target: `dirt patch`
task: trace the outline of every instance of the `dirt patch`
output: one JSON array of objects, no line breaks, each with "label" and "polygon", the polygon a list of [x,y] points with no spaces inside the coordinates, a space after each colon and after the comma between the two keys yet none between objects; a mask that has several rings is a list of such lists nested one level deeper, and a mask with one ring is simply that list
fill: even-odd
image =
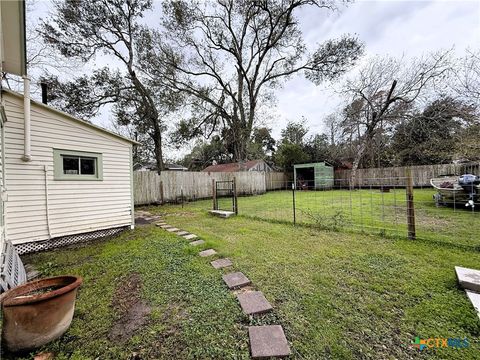
[{"label": "dirt patch", "polygon": [[163,219],[159,216],[136,216],[135,219],[135,224],[138,225],[145,225],[162,220]]},{"label": "dirt patch", "polygon": [[137,273],[133,273],[122,281],[116,290],[113,298],[112,305],[119,316],[113,325],[108,336],[109,340],[122,343],[126,341],[133,336],[135,332],[141,328],[147,323],[149,315],[151,311],[151,307],[145,302],[140,297],[142,285],[141,277]]}]

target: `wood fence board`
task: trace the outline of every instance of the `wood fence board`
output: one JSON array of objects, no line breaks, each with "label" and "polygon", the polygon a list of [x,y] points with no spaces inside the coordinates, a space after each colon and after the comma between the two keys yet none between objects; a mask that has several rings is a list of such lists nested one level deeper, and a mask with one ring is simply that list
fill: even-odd
[{"label": "wood fence board", "polygon": [[134,199],[135,205],[142,205],[162,202],[161,196],[160,183],[163,183],[163,202],[174,202],[180,200],[183,188],[183,195],[185,200],[192,200],[212,198],[212,179],[220,181],[232,180],[234,176],[236,180],[237,191],[239,195],[244,195],[263,194],[268,190],[272,190],[284,188],[287,178],[286,174],[274,172],[260,172],[256,171],[246,172],[194,172],[164,171],[159,176],[156,172],[148,171],[134,172]]},{"label": "wood fence board", "polygon": [[[407,168],[411,169],[413,184],[414,187],[430,186],[430,179],[444,175],[460,175],[466,173],[480,174],[480,163],[457,164],[421,165],[422,166],[400,167],[357,169],[357,178],[355,186],[367,187],[370,186],[405,186],[405,175]],[[350,186],[351,170],[335,169],[335,186]]]}]

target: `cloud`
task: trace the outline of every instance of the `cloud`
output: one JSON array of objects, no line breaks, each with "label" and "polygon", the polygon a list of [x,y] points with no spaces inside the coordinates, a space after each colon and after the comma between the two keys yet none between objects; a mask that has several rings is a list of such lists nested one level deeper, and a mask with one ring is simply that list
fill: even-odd
[{"label": "cloud", "polygon": [[[320,9],[305,9],[297,14],[307,44],[311,49],[318,43],[334,37],[338,37],[345,33],[355,33],[365,42],[367,55],[386,55],[412,57],[419,56],[426,52],[455,47],[456,55],[462,55],[467,47],[478,48],[480,44],[480,2],[474,1],[359,1],[335,13],[330,13]],[[281,129],[288,120],[295,120],[303,116],[307,118],[312,133],[324,130],[323,119],[337,108],[341,101],[340,97],[332,90],[332,84],[326,84],[316,87],[299,74],[285,85],[278,93],[278,122],[274,129]],[[274,135],[279,136],[280,131],[276,130]]]}]

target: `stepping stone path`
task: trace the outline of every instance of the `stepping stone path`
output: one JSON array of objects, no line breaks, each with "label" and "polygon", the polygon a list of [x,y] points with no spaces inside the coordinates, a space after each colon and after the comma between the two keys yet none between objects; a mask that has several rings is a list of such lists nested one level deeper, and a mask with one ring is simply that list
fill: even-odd
[{"label": "stepping stone path", "polygon": [[190,240],[197,239],[198,237],[197,235],[191,234],[187,234],[189,235],[184,235],[183,237],[188,240]]},{"label": "stepping stone path", "polygon": [[[251,358],[285,357],[291,354],[287,339],[286,338],[282,326],[278,325],[270,325],[266,326],[251,326],[248,328],[250,343]],[[244,313],[248,315],[253,315],[265,313],[272,310],[272,306],[261,291],[250,291],[251,287],[247,287],[252,283],[242,272],[236,272],[223,275],[222,278],[230,290],[242,288],[242,292],[236,294],[241,307]],[[190,245],[195,246],[202,245],[206,241],[199,239],[196,235],[169,225],[163,220],[157,218],[158,222],[155,224],[163,229],[189,240],[193,240]],[[233,265],[232,261],[228,257],[211,261],[211,265],[216,269],[229,267]],[[480,294],[466,292],[480,315]],[[208,249],[198,253],[200,257],[209,257],[218,253],[213,249]],[[215,214],[224,217],[228,217],[232,214]],[[456,267],[457,274],[461,284],[459,272]]]},{"label": "stepping stone path", "polygon": [[191,244],[189,245],[196,246],[201,245],[205,243],[205,241],[201,240],[197,240],[189,243]]},{"label": "stepping stone path", "polygon": [[166,229],[168,232],[177,232],[181,230],[179,229],[174,227],[171,227]]},{"label": "stepping stone path", "polygon": [[222,258],[224,259],[218,259],[211,262],[211,265],[216,269],[218,269],[228,267],[233,265],[233,264],[231,260],[227,258]]},{"label": "stepping stone path", "polygon": [[251,282],[243,273],[239,272],[234,272],[236,273],[231,273],[223,275],[222,277],[227,286],[231,289],[239,288],[250,284]]},{"label": "stepping stone path", "polygon": [[251,358],[285,357],[291,354],[290,349],[282,327],[279,325],[270,325],[268,326],[250,326],[248,329],[250,341]]},{"label": "stepping stone path", "polygon": [[215,250],[211,249],[207,249],[207,250],[202,251],[198,254],[202,257],[206,257],[214,255],[217,253]]},{"label": "stepping stone path", "polygon": [[251,292],[239,293],[237,296],[242,309],[245,314],[249,315],[260,314],[265,313],[272,310],[272,306],[267,300],[261,291],[249,291]]}]

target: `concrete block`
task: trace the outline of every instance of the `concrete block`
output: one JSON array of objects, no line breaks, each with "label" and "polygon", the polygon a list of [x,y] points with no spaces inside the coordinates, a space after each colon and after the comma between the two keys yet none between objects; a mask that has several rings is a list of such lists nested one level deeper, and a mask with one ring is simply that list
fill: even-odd
[{"label": "concrete block", "polygon": [[291,354],[289,346],[282,327],[279,325],[270,325],[268,326],[252,326],[248,328],[251,354],[252,358],[284,357],[285,357]]},{"label": "concrete block", "polygon": [[250,284],[251,282],[243,273],[239,272],[234,272],[236,273],[231,273],[223,275],[222,277],[227,286],[231,289],[239,288]]},{"label": "concrete block", "polygon": [[173,227],[169,228],[167,228],[165,229],[169,232],[176,232],[180,231],[180,229]]},{"label": "concrete block", "polygon": [[191,244],[189,245],[196,246],[201,245],[205,243],[205,241],[201,240],[197,240],[189,243]]},{"label": "concrete block", "polygon": [[231,211],[215,210],[211,210],[208,212],[212,215],[223,218],[227,218],[235,215],[235,213]]},{"label": "concrete block", "polygon": [[197,239],[198,237],[197,235],[193,234],[189,234],[187,235],[183,235],[184,238],[188,240],[190,240]]},{"label": "concrete block", "polygon": [[206,257],[215,255],[217,252],[213,249],[209,249],[202,251],[198,254],[202,257]]},{"label": "concrete block", "polygon": [[480,270],[470,269],[457,266],[455,268],[459,284],[466,290],[470,290],[475,292],[480,293]]},{"label": "concrete block", "polygon": [[238,293],[237,297],[244,313],[248,315],[260,314],[265,313],[273,309],[272,307],[261,291],[250,291],[252,292]]},{"label": "concrete block", "polygon": [[211,265],[216,269],[232,266],[233,264],[231,260],[227,258],[222,258],[224,259],[218,259],[211,262]]},{"label": "concrete block", "polygon": [[478,293],[468,290],[466,290],[466,293],[476,311],[478,315],[478,316],[480,320],[480,293]]}]

